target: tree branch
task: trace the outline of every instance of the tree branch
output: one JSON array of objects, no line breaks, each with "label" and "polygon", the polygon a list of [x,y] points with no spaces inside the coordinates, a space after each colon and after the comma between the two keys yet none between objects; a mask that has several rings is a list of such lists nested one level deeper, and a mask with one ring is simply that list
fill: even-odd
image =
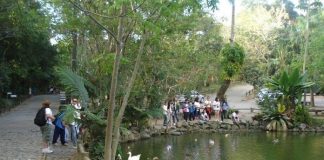
[{"label": "tree branch", "polygon": [[70,0],[68,0],[72,5],[81,11],[92,20],[98,25],[110,34],[116,42],[118,46],[119,44],[120,46],[120,42],[117,38],[112,32],[113,31],[111,31],[102,24],[90,14],[89,13],[89,12],[84,9],[80,6]]}]

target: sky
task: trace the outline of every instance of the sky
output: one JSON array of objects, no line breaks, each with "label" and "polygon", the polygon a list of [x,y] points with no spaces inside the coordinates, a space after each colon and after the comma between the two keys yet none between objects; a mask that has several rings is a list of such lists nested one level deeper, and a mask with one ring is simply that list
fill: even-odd
[{"label": "sky", "polygon": [[[230,24],[231,18],[231,7],[232,7],[228,0],[219,0],[219,9],[213,13],[212,14],[213,17],[218,21],[225,24]],[[240,13],[243,9],[244,10],[243,0],[235,0],[235,13],[236,15]],[[295,6],[297,5],[299,0],[289,0],[295,4]],[[262,1],[266,1],[270,2],[275,0],[259,0]],[[323,4],[324,4],[324,0],[320,0]]]}]

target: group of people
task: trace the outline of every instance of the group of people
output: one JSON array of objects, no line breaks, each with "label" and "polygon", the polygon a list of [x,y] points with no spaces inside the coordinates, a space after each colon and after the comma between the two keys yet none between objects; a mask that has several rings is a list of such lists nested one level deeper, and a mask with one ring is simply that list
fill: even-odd
[{"label": "group of people", "polygon": [[[57,114],[55,116],[53,113],[51,109],[50,102],[47,100],[42,103],[42,108],[45,108],[45,115],[46,123],[44,126],[40,126],[40,128],[42,135],[42,139],[43,143],[42,152],[45,153],[51,153],[54,151],[50,149],[50,143],[53,145],[57,145],[58,138],[60,138],[60,141],[63,146],[67,146],[68,137],[70,136],[71,141],[73,146],[71,147],[76,148],[77,148],[77,140],[79,131],[80,123],[77,121],[81,119],[81,118],[79,110],[81,109],[81,106],[78,100],[79,99],[73,98],[71,101],[71,105],[61,105]],[[67,122],[64,117],[66,114],[67,107],[72,107],[73,115],[73,117],[71,121]],[[54,127],[54,131],[53,133],[53,129]]]},{"label": "group of people", "polygon": [[[188,121],[198,120],[207,121],[211,120],[213,114],[215,116],[215,120],[218,121],[223,122],[225,118],[226,119],[229,118],[228,113],[229,107],[228,102],[224,99],[220,100],[217,96],[214,100],[210,100],[210,99],[209,95],[206,100],[202,101],[200,101],[198,97],[192,100],[187,99],[183,102],[178,101],[174,99],[166,102],[166,103],[162,105],[162,106],[164,117],[163,125],[166,126],[170,124],[172,125],[176,125],[176,123],[180,121],[179,120],[178,116],[183,115],[183,119],[187,122]],[[238,111],[234,112],[233,111],[232,117],[236,117],[233,122],[235,124],[237,119],[238,121]]]}]

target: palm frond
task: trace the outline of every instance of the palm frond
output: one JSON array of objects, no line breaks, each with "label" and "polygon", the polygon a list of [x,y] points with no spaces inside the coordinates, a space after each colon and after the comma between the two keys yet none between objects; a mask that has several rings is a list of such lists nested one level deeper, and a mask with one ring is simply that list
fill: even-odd
[{"label": "palm frond", "polygon": [[71,94],[71,96],[79,97],[79,98],[81,101],[81,105],[86,108],[88,106],[89,98],[88,92],[86,88],[85,87],[85,83],[89,85],[91,88],[91,83],[87,81],[82,77],[78,75],[69,69],[67,68],[58,68],[56,72],[59,77],[62,84],[63,85],[65,86],[65,90]]}]

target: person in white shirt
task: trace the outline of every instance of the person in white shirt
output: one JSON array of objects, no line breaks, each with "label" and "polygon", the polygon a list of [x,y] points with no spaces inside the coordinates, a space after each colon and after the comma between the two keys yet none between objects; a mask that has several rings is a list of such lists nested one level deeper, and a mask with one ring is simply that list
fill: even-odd
[{"label": "person in white shirt", "polygon": [[[74,121],[69,124],[71,137],[72,144],[73,146],[71,147],[76,148],[77,148],[77,141],[79,130],[79,128],[80,124],[79,124],[75,121]],[[80,120],[81,118],[81,116],[79,111],[81,108],[80,101],[79,103],[78,99],[74,98],[73,100],[72,98],[71,106],[74,107],[75,111],[74,115],[74,119]]]},{"label": "person in white shirt", "polygon": [[167,126],[168,120],[168,106],[165,104],[162,105],[163,114],[164,122],[163,120],[163,125],[166,126]]},{"label": "person in white shirt", "polygon": [[220,102],[218,98],[216,97],[214,101],[212,102],[212,106],[215,113],[215,117],[216,121],[220,121],[221,111],[220,106]]},{"label": "person in white shirt", "polygon": [[53,126],[52,122],[55,118],[52,113],[52,110],[50,108],[50,102],[47,100],[42,103],[42,108],[45,108],[45,115],[46,121],[47,119],[46,125],[40,127],[40,128],[42,135],[43,143],[43,147],[42,152],[45,153],[51,153],[54,151],[49,148],[49,144],[51,139],[51,134],[52,126]]},{"label": "person in white shirt", "polygon": [[233,112],[232,115],[231,119],[232,119],[234,125],[238,126],[239,129],[240,127],[239,125],[240,121],[239,116],[238,117],[239,111],[238,112],[237,110]]}]

